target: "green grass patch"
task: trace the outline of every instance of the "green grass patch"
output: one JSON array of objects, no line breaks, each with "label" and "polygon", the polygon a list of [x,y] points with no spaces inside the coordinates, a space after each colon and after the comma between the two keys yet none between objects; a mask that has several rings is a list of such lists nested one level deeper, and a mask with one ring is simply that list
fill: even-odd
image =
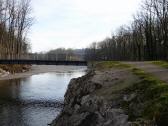
[{"label": "green grass patch", "polygon": [[117,68],[121,69],[126,68],[130,68],[131,66],[132,65],[125,64],[118,61],[104,61],[100,62],[96,62],[94,66],[95,66],[96,69],[100,69],[100,70],[113,68]]},{"label": "green grass patch", "polygon": [[[110,87],[107,87],[103,89],[98,90],[96,93],[98,95],[103,96],[109,100],[113,100],[116,99],[116,101],[122,101],[120,102],[119,103],[124,110],[125,108],[125,110],[129,116],[129,120],[135,122],[138,120],[148,121],[153,123],[154,122],[159,126],[168,126],[168,84],[156,78],[152,75],[148,73],[147,73],[141,69],[135,68],[132,66],[121,62],[113,61],[105,61],[103,62],[97,62],[94,64],[95,68],[100,70],[104,70],[112,68],[123,69],[127,69],[133,73],[137,78],[132,81],[127,81],[134,77],[132,77],[128,75],[128,78],[126,80],[120,81]],[[168,68],[168,63],[164,61],[156,61],[151,63],[155,64],[164,67],[164,68]],[[130,100],[123,100],[123,99],[124,94],[125,95],[131,98]],[[135,96],[132,99],[131,96]]]},{"label": "green grass patch", "polygon": [[164,61],[153,61],[152,63],[154,64],[162,67],[168,69],[168,62]]},{"label": "green grass patch", "polygon": [[153,76],[149,74],[144,72],[143,70],[135,68],[134,69],[133,67],[132,72],[140,78],[140,82],[135,83],[133,86],[131,86],[127,89],[126,90],[128,94],[131,94],[136,92],[136,97],[130,101],[122,104],[125,105],[125,108],[128,108],[129,118],[134,121],[138,118],[142,118],[148,120],[152,120],[156,122],[158,126],[168,126],[168,84],[162,81],[157,79]]}]

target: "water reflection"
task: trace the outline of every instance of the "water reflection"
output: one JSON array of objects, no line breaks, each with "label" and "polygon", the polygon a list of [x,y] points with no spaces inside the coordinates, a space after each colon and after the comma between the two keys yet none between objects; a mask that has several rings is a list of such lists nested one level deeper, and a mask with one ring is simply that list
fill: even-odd
[{"label": "water reflection", "polygon": [[48,73],[36,75],[27,78],[17,79],[5,81],[0,81],[0,126],[45,126],[49,123],[54,119],[61,109],[61,104],[63,100],[63,97],[70,79],[74,78],[79,77],[85,74],[85,70],[78,70],[76,71],[64,73]]}]

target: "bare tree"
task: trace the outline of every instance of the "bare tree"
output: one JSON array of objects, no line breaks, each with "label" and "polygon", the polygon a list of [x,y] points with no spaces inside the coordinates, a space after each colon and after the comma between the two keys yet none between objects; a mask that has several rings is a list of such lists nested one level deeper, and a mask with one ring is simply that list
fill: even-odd
[{"label": "bare tree", "polygon": [[168,58],[168,0],[146,0],[143,2],[142,9],[143,11],[138,12],[134,17],[134,21],[132,22],[131,26],[124,26],[120,27],[116,35],[97,43],[98,48],[94,48],[90,47],[89,49],[86,49],[86,60],[88,55],[88,60],[142,60],[159,60],[157,59],[167,60]]},{"label": "bare tree", "polygon": [[0,45],[1,50],[0,51],[0,58],[9,58],[11,59],[16,58],[20,58],[20,57],[23,53],[27,53],[29,46],[27,40],[27,33],[29,29],[32,24],[33,19],[30,14],[31,11],[30,0],[1,0],[0,3]]}]

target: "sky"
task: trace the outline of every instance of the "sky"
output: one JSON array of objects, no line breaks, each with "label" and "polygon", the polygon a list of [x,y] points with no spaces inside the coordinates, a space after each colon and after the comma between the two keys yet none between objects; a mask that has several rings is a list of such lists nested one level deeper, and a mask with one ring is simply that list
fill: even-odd
[{"label": "sky", "polygon": [[32,0],[32,14],[35,19],[32,27],[28,37],[29,37],[32,48],[32,52],[37,52],[46,51],[62,47],[67,48],[75,48],[75,49],[88,47],[92,42],[100,41],[106,38],[111,36],[112,32],[115,32],[121,25],[130,24],[133,18],[133,14],[137,14],[136,13],[140,7],[141,0]]}]

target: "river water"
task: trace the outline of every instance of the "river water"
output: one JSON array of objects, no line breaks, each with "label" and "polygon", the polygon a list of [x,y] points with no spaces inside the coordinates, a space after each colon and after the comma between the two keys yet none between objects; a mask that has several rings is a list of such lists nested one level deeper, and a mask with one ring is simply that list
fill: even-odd
[{"label": "river water", "polygon": [[3,81],[0,81],[0,126],[46,126],[51,123],[54,118],[58,115],[61,110],[64,97],[69,81],[73,78],[76,78],[84,75],[86,69],[84,68],[82,69],[78,69],[74,71],[61,73],[46,73],[35,75],[25,78],[16,79]]}]

